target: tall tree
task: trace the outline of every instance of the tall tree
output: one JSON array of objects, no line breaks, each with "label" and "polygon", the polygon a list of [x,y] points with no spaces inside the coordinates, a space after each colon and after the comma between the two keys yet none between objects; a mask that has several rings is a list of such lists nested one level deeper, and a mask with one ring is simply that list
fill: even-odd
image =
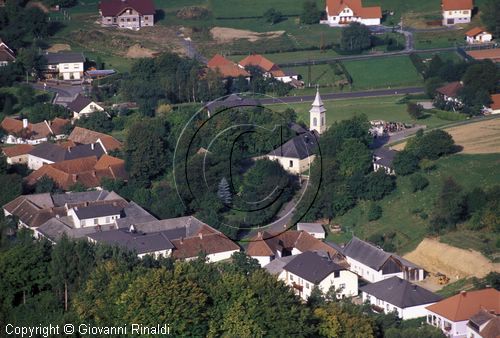
[{"label": "tall tree", "polygon": [[229,183],[227,181],[225,177],[223,177],[219,183],[218,188],[217,195],[223,204],[228,205],[230,205],[232,201],[232,195],[230,189]]},{"label": "tall tree", "polygon": [[342,29],[341,37],[340,42],[340,48],[342,51],[353,52],[360,52],[371,47],[371,33],[367,26],[363,25],[359,23],[351,23],[349,26]]},{"label": "tall tree", "polygon": [[481,14],[481,19],[484,24],[491,33],[496,37],[500,36],[500,3],[496,0],[486,0],[482,5],[480,10]]},{"label": "tall tree", "polygon": [[308,25],[315,24],[319,23],[319,22],[321,18],[321,12],[317,7],[316,2],[312,0],[306,0],[303,4],[302,12],[300,18],[301,23],[308,24]]}]

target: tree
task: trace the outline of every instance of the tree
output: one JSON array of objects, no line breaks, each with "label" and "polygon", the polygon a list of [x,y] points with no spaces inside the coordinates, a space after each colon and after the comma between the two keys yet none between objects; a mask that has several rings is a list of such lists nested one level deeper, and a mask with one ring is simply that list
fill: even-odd
[{"label": "tree", "polygon": [[37,181],[35,191],[37,193],[49,193],[54,192],[58,190],[56,184],[56,183],[53,179],[48,176],[44,175],[42,178]]},{"label": "tree", "polygon": [[418,119],[420,119],[424,117],[423,108],[423,106],[419,104],[412,103],[408,103],[407,106],[407,111],[411,118],[415,120]]},{"label": "tree", "polygon": [[495,0],[487,0],[482,4],[481,11],[481,19],[483,23],[490,32],[495,36],[500,36],[500,3]]},{"label": "tree", "polygon": [[382,215],[382,209],[379,205],[375,203],[371,203],[369,208],[367,216],[368,216],[368,220],[371,221],[378,220]]},{"label": "tree", "polygon": [[72,117],[73,115],[71,111],[65,107],[48,103],[35,103],[27,113],[26,116],[31,123],[37,123],[45,121],[45,120],[50,121],[58,117],[61,118],[68,119]]},{"label": "tree", "polygon": [[371,152],[366,145],[359,140],[355,139],[349,139],[344,141],[342,148],[337,157],[340,164],[340,173],[344,176],[351,176],[358,172],[365,174],[370,170],[372,163],[372,157]]},{"label": "tree", "polygon": [[306,0],[303,4],[303,9],[300,18],[301,23],[309,25],[315,24],[319,23],[319,22],[321,18],[321,12],[317,7],[316,2],[312,0]]},{"label": "tree", "polygon": [[283,16],[281,12],[273,8],[271,8],[264,12],[263,17],[264,18],[266,22],[270,23],[272,25],[278,23],[283,20]]},{"label": "tree", "polygon": [[314,309],[314,316],[318,322],[316,326],[318,335],[321,337],[359,337],[374,338],[374,323],[372,319],[363,313],[355,313],[351,308],[353,305],[334,303],[336,302],[330,302],[321,307]]},{"label": "tree", "polygon": [[231,204],[232,200],[232,195],[230,189],[229,183],[227,181],[225,177],[223,177],[220,182],[218,186],[218,190],[217,195],[223,204],[227,206]]},{"label": "tree", "polygon": [[341,37],[340,42],[340,49],[347,52],[358,53],[362,51],[371,47],[371,33],[367,26],[366,26],[356,22],[349,24],[349,26],[342,29]]},{"label": "tree", "polygon": [[76,123],[77,126],[92,130],[103,133],[110,133],[113,129],[113,123],[108,114],[108,113],[101,111],[97,111],[90,114],[86,115],[78,119]]},{"label": "tree", "polygon": [[418,173],[416,173],[410,177],[410,183],[411,191],[414,192],[420,191],[426,188],[429,184],[429,183],[428,179],[424,176]]},{"label": "tree", "polygon": [[316,285],[315,284],[312,288],[311,293],[307,300],[307,305],[311,308],[315,308],[320,306],[325,303],[324,295],[320,288]]},{"label": "tree", "polygon": [[396,174],[401,175],[408,175],[414,172],[419,169],[419,158],[410,151],[406,150],[403,150],[396,153],[394,157],[393,164]]},{"label": "tree", "polygon": [[435,160],[441,156],[449,154],[455,151],[455,144],[452,136],[448,133],[440,129],[435,129],[426,134],[418,134],[413,138],[409,140],[405,148],[405,150],[412,152],[417,157],[420,159],[426,159]]},{"label": "tree", "polygon": [[370,173],[367,178],[365,190],[363,198],[371,200],[379,200],[389,193],[394,189],[395,185],[393,177],[391,175],[387,175],[383,170],[378,170],[380,171]]},{"label": "tree", "polygon": [[424,85],[426,95],[431,98],[434,98],[436,94],[436,89],[442,86],[443,85],[443,81],[438,77],[430,77],[425,80]]},{"label": "tree", "polygon": [[454,179],[449,177],[442,183],[442,188],[434,207],[433,216],[431,220],[432,230],[438,232],[444,227],[454,228],[455,224],[463,218],[465,211],[465,204],[461,186],[456,183]]}]

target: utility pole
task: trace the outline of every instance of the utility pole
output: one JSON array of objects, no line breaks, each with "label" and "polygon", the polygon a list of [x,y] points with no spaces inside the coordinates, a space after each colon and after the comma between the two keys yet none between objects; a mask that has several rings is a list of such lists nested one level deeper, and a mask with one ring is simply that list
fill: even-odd
[{"label": "utility pole", "polygon": [[311,66],[310,57],[308,60],[308,87],[311,87]]}]

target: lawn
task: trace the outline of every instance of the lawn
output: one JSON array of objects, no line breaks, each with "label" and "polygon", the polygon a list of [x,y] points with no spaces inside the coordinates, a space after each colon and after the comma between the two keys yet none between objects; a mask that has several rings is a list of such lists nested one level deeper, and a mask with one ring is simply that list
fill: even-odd
[{"label": "lawn", "polygon": [[464,32],[463,30],[455,30],[453,31],[425,32],[418,32],[414,33],[414,43],[416,49],[427,49],[436,48],[453,47],[458,46],[465,45]]},{"label": "lawn", "polygon": [[[383,215],[379,220],[370,222],[367,219],[367,212],[369,203],[362,203],[344,215],[333,220],[334,223],[342,224],[350,233],[351,229],[359,237],[367,238],[374,234],[381,234],[391,232],[396,232],[396,245],[398,252],[403,253],[413,250],[427,233],[430,215],[444,179],[451,176],[467,191],[476,187],[488,188],[500,182],[500,171],[498,167],[498,154],[478,155],[468,155],[456,154],[435,161],[436,169],[425,175],[430,183],[428,187],[422,191],[413,194],[410,189],[409,177],[397,177],[397,190],[377,203],[383,208]],[[487,254],[491,253],[492,248],[500,237],[498,234],[464,231],[460,229],[444,236],[442,241],[456,246],[475,249]],[[329,236],[333,240],[339,240],[338,236]],[[484,242],[485,237],[490,242]]]},{"label": "lawn", "polygon": [[322,87],[330,87],[334,85],[336,81],[343,79],[342,75],[336,75],[334,69],[335,69],[333,64],[322,64],[320,65],[311,66],[311,79],[308,78],[308,66],[286,67],[286,69],[297,73],[302,76],[302,79],[307,86],[310,82],[312,86],[317,84]]},{"label": "lawn", "polygon": [[[369,120],[376,120],[380,119],[388,121],[397,121],[410,123],[414,123],[407,113],[405,104],[398,103],[402,96],[385,96],[379,97],[331,100],[324,101],[325,108],[327,109],[326,116],[326,123],[329,125],[337,121],[348,119],[357,114],[365,114]],[[287,108],[293,108],[297,113],[299,120],[309,125],[309,117],[308,112],[311,106],[311,102],[306,102],[302,103],[288,105],[286,104],[272,105],[267,107],[281,111]],[[427,118],[419,121],[419,123],[428,125],[428,127],[436,127],[451,123],[448,121],[442,120],[434,116],[430,116]]]},{"label": "lawn", "polygon": [[443,61],[451,61],[455,63],[458,63],[463,61],[463,57],[455,51],[447,51],[449,52],[444,52],[424,53],[418,53],[419,56],[424,60],[431,60],[434,55],[438,55]]},{"label": "lawn", "polygon": [[353,88],[359,90],[393,87],[416,86],[422,85],[423,81],[408,56],[396,56],[398,57],[377,58],[364,60],[350,61],[343,62],[349,73],[353,79]]},{"label": "lawn", "polygon": [[440,12],[440,2],[435,0],[408,0],[404,1],[398,0],[363,0],[363,6],[381,6],[383,11],[394,11],[394,16],[387,17],[384,23],[390,25],[391,21],[396,25],[400,20],[402,14],[405,18],[413,16],[421,17],[425,17],[429,15],[434,15]]}]

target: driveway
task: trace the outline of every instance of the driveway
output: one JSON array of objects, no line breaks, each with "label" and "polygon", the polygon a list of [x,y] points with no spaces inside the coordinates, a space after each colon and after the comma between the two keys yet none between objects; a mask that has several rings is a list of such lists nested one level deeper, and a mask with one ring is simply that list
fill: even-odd
[{"label": "driveway", "polygon": [[63,84],[55,85],[57,84],[48,84],[50,83],[44,84],[43,82],[39,82],[31,85],[32,87],[38,90],[43,90],[52,92],[57,93],[53,101],[54,104],[59,104],[65,106],[70,102],[73,101],[76,96],[81,93],[85,90],[84,86],[78,85],[74,86]]}]

